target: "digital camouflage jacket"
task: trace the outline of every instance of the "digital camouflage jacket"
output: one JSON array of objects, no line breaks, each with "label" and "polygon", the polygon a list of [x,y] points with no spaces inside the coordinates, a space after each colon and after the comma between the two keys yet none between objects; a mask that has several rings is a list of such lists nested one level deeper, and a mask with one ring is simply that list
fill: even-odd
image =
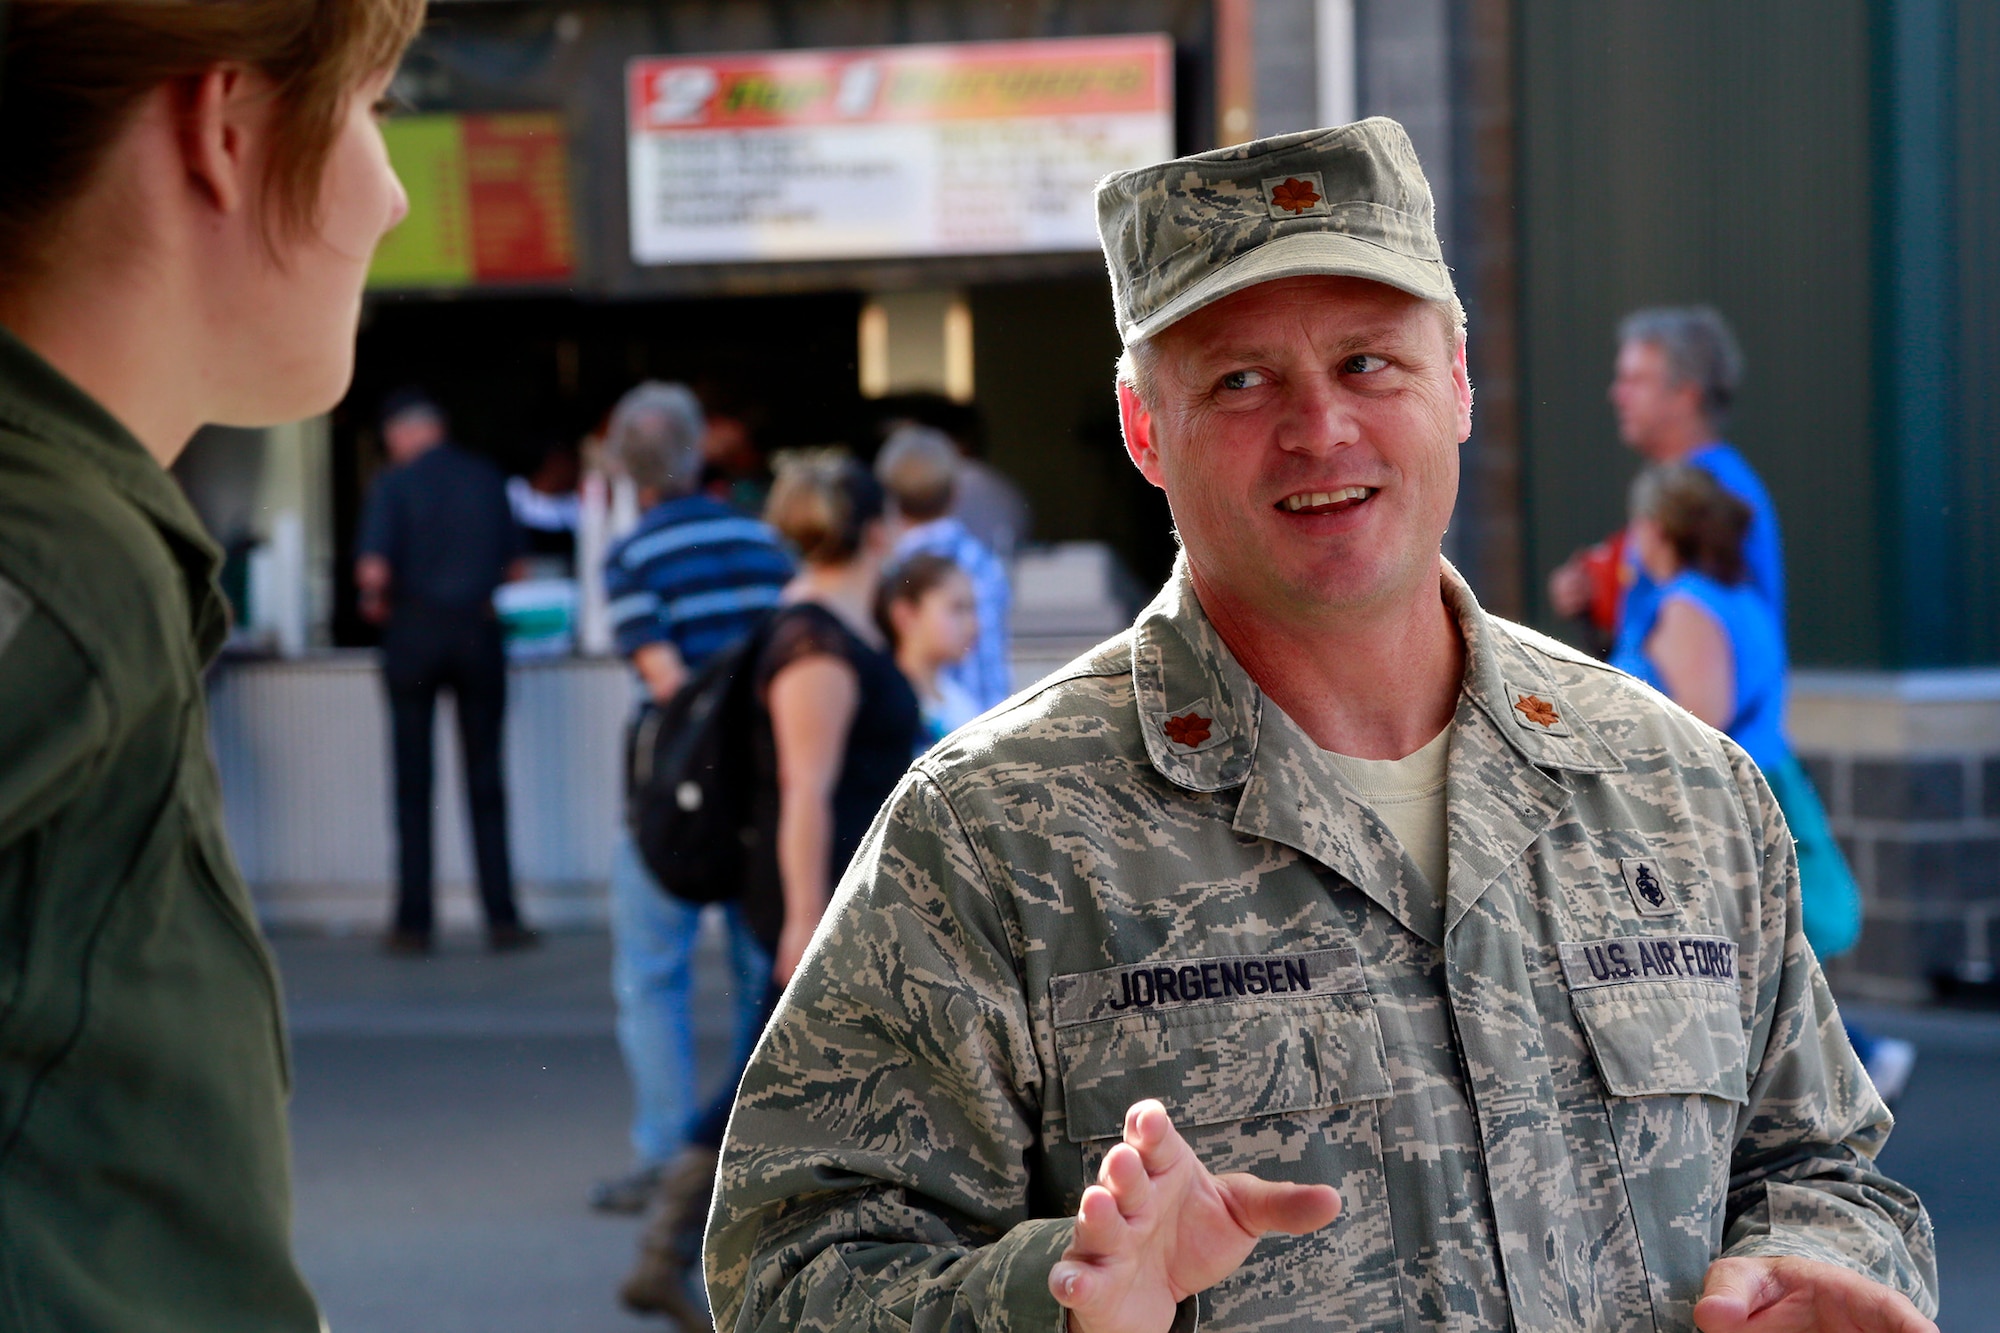
[{"label": "digital camouflage jacket", "polygon": [[916,764],[864,843],[740,1087],[707,1241],[709,1287],[722,1330],[1049,1330],[1063,1325],[1046,1283],[1081,1197],[1134,1101],[1158,1097],[1209,1168],[1337,1186],[1345,1207],[1335,1224],[1305,1237],[1267,1236],[1237,1273],[1181,1308],[1179,1325],[1219,1330],[1528,1330],[1557,1333],[1686,1331],[1706,1267],[1721,1255],[1805,1255],[1858,1269],[1935,1310],[1933,1237],[1920,1201],[1873,1165],[1892,1122],[1853,1054],[1802,930],[1792,840],[1763,780],[1741,749],[1624,675],[1481,610],[1454,571],[1443,576],[1468,652],[1449,760],[1449,873],[1442,899],[1307,736],[1254,686],[1202,614],[1183,567],[1132,629],[947,741]]}]

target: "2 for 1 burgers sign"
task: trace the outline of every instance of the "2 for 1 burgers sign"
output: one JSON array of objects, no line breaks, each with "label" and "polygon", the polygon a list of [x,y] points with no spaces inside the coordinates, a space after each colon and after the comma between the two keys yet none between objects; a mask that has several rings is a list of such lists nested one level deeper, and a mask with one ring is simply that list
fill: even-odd
[{"label": "2 for 1 burgers sign", "polygon": [[1088,250],[1096,247],[1092,186],[1107,173],[1172,156],[1171,43],[1164,35],[634,60],[628,68],[630,217],[633,257],[641,264]]}]

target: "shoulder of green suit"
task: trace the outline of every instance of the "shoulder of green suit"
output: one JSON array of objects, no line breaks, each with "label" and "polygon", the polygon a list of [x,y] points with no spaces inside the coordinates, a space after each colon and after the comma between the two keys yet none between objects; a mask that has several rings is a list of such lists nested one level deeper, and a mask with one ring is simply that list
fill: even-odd
[{"label": "shoulder of green suit", "polygon": [[1128,347],[1202,307],[1256,283],[1305,275],[1350,276],[1382,282],[1429,301],[1447,301],[1455,294],[1436,234],[1432,193],[1404,127],[1378,116],[1348,125],[1276,136],[1114,174],[1099,183],[1096,195],[1098,227],[1112,282],[1117,326]]},{"label": "shoulder of green suit", "polygon": [[[171,477],[98,406],[13,340],[0,335],[0,576],[71,638],[109,693],[115,712],[133,712],[162,688],[181,688],[219,644],[227,619],[213,580],[220,555]],[[169,658],[186,670],[162,670]]]}]

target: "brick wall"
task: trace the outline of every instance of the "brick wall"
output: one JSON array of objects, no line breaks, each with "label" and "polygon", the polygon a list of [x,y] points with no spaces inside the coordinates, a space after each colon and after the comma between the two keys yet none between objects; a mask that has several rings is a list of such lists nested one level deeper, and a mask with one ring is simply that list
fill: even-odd
[{"label": "brick wall", "polygon": [[1858,947],[1828,968],[1834,984],[1845,993],[1889,998],[1922,999],[1939,983],[1993,983],[2000,952],[2000,733],[2000,686],[1991,673],[1924,673],[1868,678],[1801,673],[1793,706],[1793,738],[1862,888],[1865,925]]}]

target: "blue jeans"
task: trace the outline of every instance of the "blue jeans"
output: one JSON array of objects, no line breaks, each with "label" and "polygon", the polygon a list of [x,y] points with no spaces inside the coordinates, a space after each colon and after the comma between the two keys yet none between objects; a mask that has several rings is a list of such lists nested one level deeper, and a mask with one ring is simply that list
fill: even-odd
[{"label": "blue jeans", "polygon": [[[701,1109],[697,1098],[694,1041],[690,1022],[691,958],[705,908],[672,898],[656,884],[629,838],[621,835],[613,855],[610,896],[613,943],[613,989],[618,1009],[617,1034],[636,1100],[631,1139],[637,1159],[643,1165],[665,1164],[677,1156],[686,1139],[689,1119]],[[736,1038],[735,1067],[740,1069],[759,1033],[762,1000],[771,977],[772,960],[746,929],[737,904],[720,905],[729,927]]]}]

